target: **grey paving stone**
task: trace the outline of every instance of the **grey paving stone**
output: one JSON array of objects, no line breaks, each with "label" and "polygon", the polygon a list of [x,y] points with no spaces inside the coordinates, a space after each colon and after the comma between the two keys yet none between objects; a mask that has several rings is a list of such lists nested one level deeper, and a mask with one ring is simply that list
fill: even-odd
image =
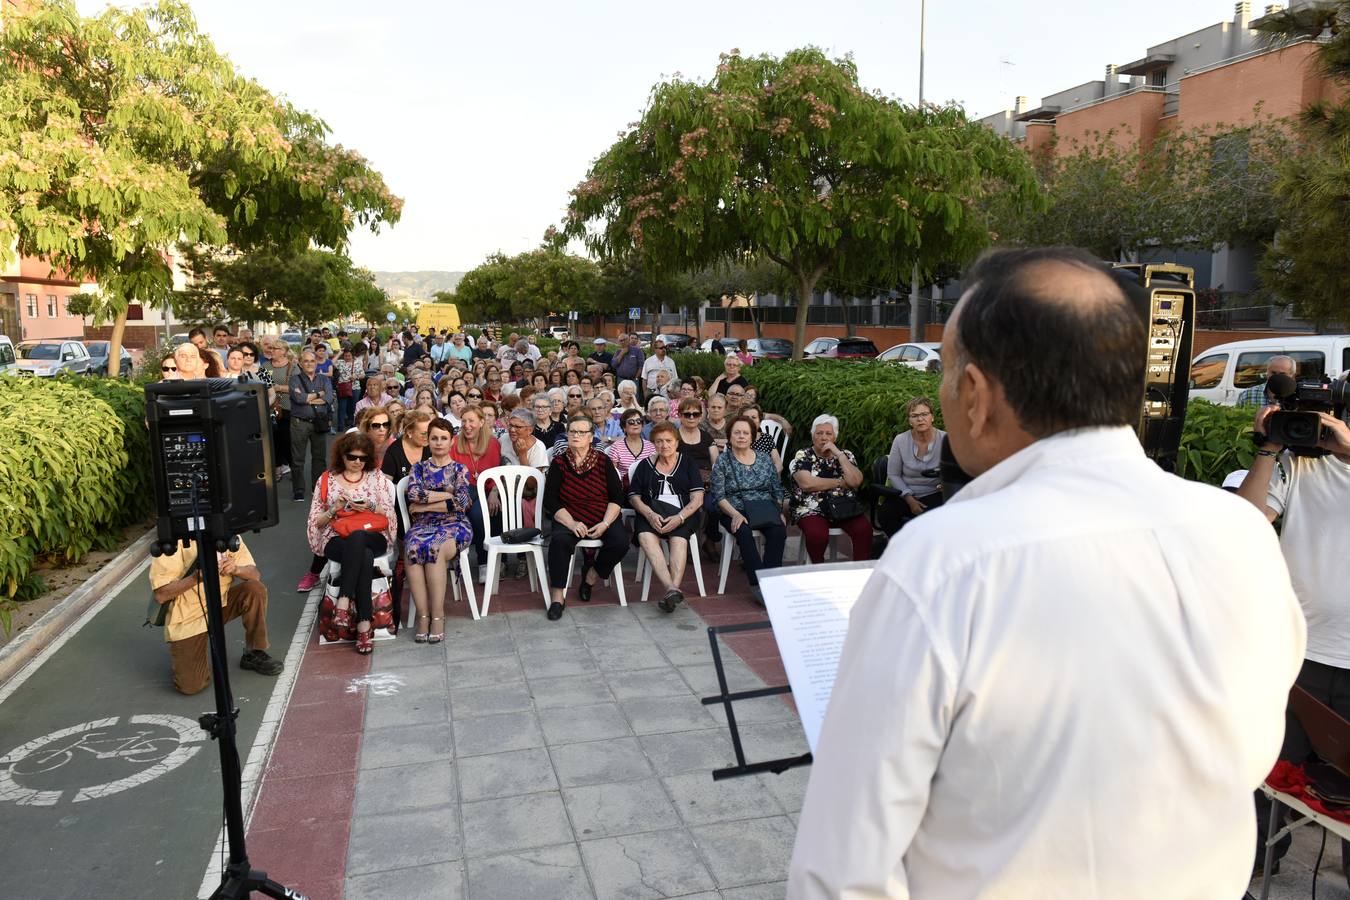
[{"label": "grey paving stone", "polygon": [[689,694],[689,688],[676,669],[663,663],[662,667],[638,671],[606,672],[606,680],[615,698],[619,700],[625,700],[645,697],[682,696]]},{"label": "grey paving stone", "polygon": [[655,644],[652,636],[637,620],[629,620],[579,628],[579,634],[590,648]]},{"label": "grey paving stone", "polygon": [[436,898],[440,900],[462,900],[466,896],[464,888],[464,865],[462,860],[381,872],[346,878],[343,900],[403,900],[407,898]]},{"label": "grey paving stone", "polygon": [[470,632],[445,641],[443,645],[446,659],[451,662],[494,657],[515,652],[515,644],[509,632],[505,631],[477,634]]},{"label": "grey paving stone", "polygon": [[578,743],[552,747],[549,751],[557,776],[562,788],[648,778],[654,774],[637,738],[627,737],[587,743]]},{"label": "grey paving stone", "polygon": [[599,646],[591,644],[590,652],[600,670],[605,673],[652,669],[668,669],[669,665],[660,648],[649,640],[642,643]]},{"label": "grey paving stone", "polygon": [[443,666],[444,661],[443,656],[424,645],[418,645],[412,639],[412,629],[401,631],[397,639],[377,642],[376,651],[371,656],[371,672],[395,671],[426,666]]},{"label": "grey paving stone", "polygon": [[679,819],[660,782],[653,778],[641,781],[603,784],[564,789],[563,798],[578,838],[582,840],[668,828],[679,825]]},{"label": "grey paving stone", "polygon": [[[658,774],[668,775],[692,772],[709,773],[713,770],[731,765],[735,762],[734,752],[727,731],[721,728],[713,728],[705,730],[643,736],[639,738],[641,745]],[[762,757],[746,757],[757,760]]]},{"label": "grey paving stone", "polygon": [[759,776],[752,776],[714,781],[709,772],[691,772],[662,779],[682,819],[688,824],[696,825],[778,815],[785,812]]},{"label": "grey paving stone", "polygon": [[[779,881],[730,889],[722,892],[722,900],[782,900],[786,895],[787,886],[785,881]],[[690,900],[690,898],[682,898],[682,900]]]},{"label": "grey paving stone", "polygon": [[414,695],[404,695],[393,697],[371,697],[367,704],[363,726],[365,731],[391,727],[443,723],[449,721],[449,707],[443,694],[436,696],[425,693]]},{"label": "grey paving stone", "polygon": [[760,775],[761,780],[787,813],[794,814],[801,810],[812,769],[808,765],[787,770],[777,775],[771,773]]},{"label": "grey paving stone", "polygon": [[552,679],[532,680],[528,686],[536,707],[542,709],[579,706],[607,702],[611,702],[614,698],[604,677],[597,673]]},{"label": "grey paving stone", "polygon": [[715,885],[689,835],[680,829],[584,841],[580,845],[598,900],[646,900],[650,898],[685,897],[692,892],[712,890]]},{"label": "grey paving stone", "polygon": [[523,654],[548,651],[564,651],[585,652],[586,646],[578,630],[573,627],[555,627],[546,630],[534,631],[524,630],[515,633],[514,640],[518,651]]},{"label": "grey paving stone", "polygon": [[[624,570],[626,579],[625,590],[633,596],[633,601],[627,608],[614,604],[587,604],[571,600],[568,603],[565,618],[570,618],[573,624],[582,627],[610,626],[634,622],[633,608],[637,605],[636,596],[629,588],[632,583],[633,569],[631,565],[625,565]],[[597,583],[596,592],[613,591],[612,584],[609,588]],[[574,576],[571,588],[575,593],[579,573]]]},{"label": "grey paving stone", "polygon": [[392,691],[389,695],[374,694],[369,698],[371,702],[402,699],[410,697],[427,696],[443,696],[447,687],[443,662],[432,655],[435,651],[427,651],[427,664],[397,669],[389,674],[399,679],[401,683],[391,687]]},{"label": "grey paving stone", "polygon": [[462,804],[465,856],[480,857],[571,842],[574,838],[560,794],[555,792],[534,794]]},{"label": "grey paving stone", "polygon": [[[699,697],[711,696],[719,693],[720,688],[717,679],[715,665],[711,662],[702,665],[682,666],[678,670],[691,691]],[[766,685],[743,663],[736,659],[730,660],[724,658],[724,669],[728,684],[728,689],[733,692],[758,689]]]},{"label": "grey paving stone", "polygon": [[627,722],[615,703],[603,703],[594,705],[565,708],[554,708],[539,710],[539,717],[547,743],[551,746],[563,744],[596,741],[632,735]]},{"label": "grey paving stone", "polygon": [[453,722],[456,754],[461,758],[544,746],[544,737],[534,713],[527,710],[497,715],[458,719]]},{"label": "grey paving stone", "polygon": [[[452,615],[446,617],[444,631],[448,642],[453,636],[466,635],[473,635],[478,636],[496,633],[510,633],[510,625],[506,616],[492,615],[475,620],[467,616]],[[481,607],[481,591],[479,598]]]},{"label": "grey paving stone", "polygon": [[[734,708],[738,724],[748,725],[788,721],[797,722],[798,716],[784,701],[780,695],[737,701]],[[710,712],[719,723],[726,723],[725,712],[721,705],[709,706]]]},{"label": "grey paving stone", "polygon": [[651,734],[699,730],[708,728],[716,723],[699,700],[691,695],[684,696],[639,698],[620,702],[620,706],[636,734]]},{"label": "grey paving stone", "polygon": [[593,896],[576,844],[569,844],[468,860],[469,897],[473,900],[582,900],[590,900]]},{"label": "grey paving stone", "polygon": [[720,888],[726,888],[775,882],[785,879],[795,836],[795,827],[786,816],[690,827],[691,834],[707,861],[711,872]]},{"label": "grey paving stone", "polygon": [[450,760],[439,760],[420,764],[361,770],[357,774],[354,816],[361,817],[443,805],[457,801],[455,764]]},{"label": "grey paving stone", "polygon": [[514,682],[523,680],[524,674],[517,656],[513,654],[498,657],[449,663],[446,667],[448,684],[451,690],[462,688]]},{"label": "grey paving stone", "polygon": [[527,677],[532,681],[584,674],[596,671],[596,667],[587,651],[569,650],[549,650],[522,654],[521,660]]},{"label": "grey paving stone", "polygon": [[449,805],[376,816],[356,816],[352,822],[346,871],[350,875],[419,866],[458,859],[462,856],[463,848],[455,806]]},{"label": "grey paving stone", "polygon": [[528,749],[460,759],[458,763],[461,797],[464,802],[468,802],[558,790],[558,783],[548,752],[542,748]]},{"label": "grey paving stone", "polygon": [[358,769],[369,769],[406,765],[453,757],[453,747],[451,729],[448,723],[398,727],[367,732],[362,739]]},{"label": "grey paving stone", "polygon": [[529,690],[523,681],[510,683],[457,689],[450,691],[450,699],[453,717],[456,719],[513,712],[531,709],[533,705]]},{"label": "grey paving stone", "polygon": [[[670,662],[679,667],[706,664],[712,664],[712,658],[710,648],[705,636],[705,640],[673,644],[662,644],[663,651]],[[724,650],[724,656],[732,651]]]},{"label": "grey paving stone", "polygon": [[808,752],[809,748],[800,722],[795,719],[785,721],[760,724],[747,724],[738,728],[742,741],[744,751],[748,760],[775,759],[800,755]]}]

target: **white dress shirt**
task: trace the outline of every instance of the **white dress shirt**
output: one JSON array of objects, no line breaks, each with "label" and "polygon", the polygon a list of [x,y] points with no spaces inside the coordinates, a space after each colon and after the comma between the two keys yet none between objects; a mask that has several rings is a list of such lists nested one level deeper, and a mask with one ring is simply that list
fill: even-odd
[{"label": "white dress shirt", "polygon": [[969,483],[951,502],[916,519],[892,542],[855,607],[803,808],[789,879],[789,898],[1026,898],[1030,900],[1206,900],[1241,897],[1250,877],[1256,836],[1252,794],[1277,758],[1287,696],[1303,658],[1305,627],[1274,532],[1253,505],[1217,489],[1165,474],[1144,455],[1131,429],[1121,427],[1066,433],[1038,441]]}]

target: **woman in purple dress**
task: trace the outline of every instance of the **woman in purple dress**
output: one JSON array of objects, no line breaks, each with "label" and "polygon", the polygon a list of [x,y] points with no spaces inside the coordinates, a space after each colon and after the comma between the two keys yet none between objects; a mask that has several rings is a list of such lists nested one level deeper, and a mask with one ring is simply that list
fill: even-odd
[{"label": "woman in purple dress", "polygon": [[430,422],[428,433],[429,457],[415,464],[410,471],[407,495],[411,525],[404,539],[407,575],[417,615],[413,639],[420,643],[438,643],[444,639],[443,609],[447,586],[448,567],[457,554],[472,543],[472,531],[467,512],[472,504],[468,469],[451,458],[453,427],[442,417]]}]

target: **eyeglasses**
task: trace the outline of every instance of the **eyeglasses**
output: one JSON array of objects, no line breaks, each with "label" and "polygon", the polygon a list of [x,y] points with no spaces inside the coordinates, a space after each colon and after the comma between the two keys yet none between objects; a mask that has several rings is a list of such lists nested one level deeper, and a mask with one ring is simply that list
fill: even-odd
[{"label": "eyeglasses", "polygon": [[369,458],[366,454],[348,453],[344,455],[346,460],[350,462],[366,462]]},{"label": "eyeglasses", "polygon": [[369,423],[368,428],[375,429],[375,428],[386,429],[390,428],[390,421],[386,420],[381,422],[373,422]]},{"label": "eyeglasses", "polygon": [[568,395],[569,399],[580,399],[583,395],[579,392],[575,393],[569,393]]},{"label": "eyeglasses", "polygon": [[251,352],[247,351],[242,351],[242,355],[246,358],[255,358],[255,354]]},{"label": "eyeglasses", "polygon": [[161,372],[167,373],[170,372],[177,372],[178,368],[175,366],[161,366]]},{"label": "eyeglasses", "polygon": [[483,395],[480,393],[474,393],[472,392],[467,394],[467,399],[481,399]]},{"label": "eyeglasses", "polygon": [[699,418],[702,416],[702,412],[698,411],[686,411],[681,413],[682,418]]},{"label": "eyeglasses", "polygon": [[642,425],[642,420],[639,418],[632,418],[630,419],[624,420],[623,424],[625,428],[626,427],[637,425],[639,426]]},{"label": "eyeglasses", "polygon": [[515,429],[524,429],[532,427],[524,422],[517,421],[508,423],[508,428]]},{"label": "eyeglasses", "polygon": [[568,429],[568,436],[591,437],[591,430],[580,430]]}]

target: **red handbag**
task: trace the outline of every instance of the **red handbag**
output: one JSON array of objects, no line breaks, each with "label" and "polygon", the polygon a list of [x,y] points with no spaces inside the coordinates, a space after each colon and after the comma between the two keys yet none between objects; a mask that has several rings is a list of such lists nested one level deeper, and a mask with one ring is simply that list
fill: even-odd
[{"label": "red handbag", "polygon": [[[383,514],[369,511],[347,510],[339,510],[331,524],[334,531],[341,537],[347,537],[355,532],[365,530],[383,532],[388,529],[389,521]],[[328,497],[329,471],[325,471],[320,480],[320,503],[326,505]]]}]

